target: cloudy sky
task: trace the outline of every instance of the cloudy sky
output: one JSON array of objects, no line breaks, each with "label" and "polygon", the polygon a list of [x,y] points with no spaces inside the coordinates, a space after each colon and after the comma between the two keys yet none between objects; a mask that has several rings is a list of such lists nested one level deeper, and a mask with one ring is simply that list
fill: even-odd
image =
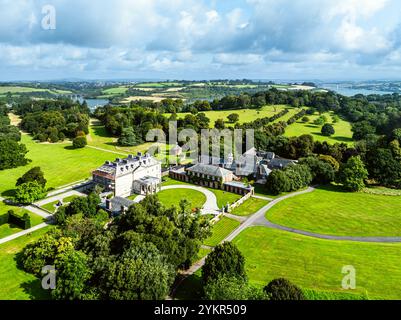
[{"label": "cloudy sky", "polygon": [[[0,80],[35,80],[77,78],[86,79],[205,79],[228,78],[324,80],[341,79],[401,79],[401,1],[397,0],[112,0],[0,0]],[[47,30],[53,21],[47,14],[48,4],[55,9],[55,30]]]}]

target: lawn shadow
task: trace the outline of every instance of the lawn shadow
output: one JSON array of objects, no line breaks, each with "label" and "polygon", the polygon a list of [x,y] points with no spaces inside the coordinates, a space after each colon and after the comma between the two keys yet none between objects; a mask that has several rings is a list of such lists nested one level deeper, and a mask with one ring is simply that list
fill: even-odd
[{"label": "lawn shadow", "polygon": [[15,196],[15,191],[17,190],[13,189],[12,189],[5,191],[1,193],[1,195],[2,197],[11,198]]},{"label": "lawn shadow", "polygon": [[105,138],[113,138],[113,136],[108,133],[104,126],[100,125],[96,125],[92,126],[93,133],[97,136]]},{"label": "lawn shadow", "polygon": [[[180,300],[201,300],[203,296],[203,288],[201,276],[196,273],[191,275],[181,282],[181,283],[174,294],[174,298]],[[177,277],[176,282],[178,282],[181,280],[180,277]]]},{"label": "lawn shadow", "polygon": [[351,142],[354,140],[351,138],[340,136],[331,136],[329,137],[324,135],[320,132],[313,132],[314,135],[320,136],[324,138],[329,138],[333,140],[335,140],[339,142],[345,142],[343,143]]},{"label": "lawn shadow", "polygon": [[76,150],[76,148],[75,148],[71,145],[64,147],[64,149],[69,150]]},{"label": "lawn shadow", "polygon": [[118,145],[118,142],[106,142],[105,144],[110,146],[117,147],[122,147]]},{"label": "lawn shadow", "polygon": [[343,142],[347,143],[349,142],[353,142],[353,139],[352,138],[336,136],[337,137],[333,137],[333,139],[339,141],[339,142]]},{"label": "lawn shadow", "polygon": [[51,300],[50,290],[44,290],[42,287],[41,280],[39,279],[34,279],[36,280],[32,280],[22,283],[20,286],[23,290],[29,297],[30,300]]},{"label": "lawn shadow", "polygon": [[331,184],[329,185],[321,185],[315,188],[318,190],[321,190],[326,191],[333,192],[350,193],[341,186],[339,185],[335,185]]}]

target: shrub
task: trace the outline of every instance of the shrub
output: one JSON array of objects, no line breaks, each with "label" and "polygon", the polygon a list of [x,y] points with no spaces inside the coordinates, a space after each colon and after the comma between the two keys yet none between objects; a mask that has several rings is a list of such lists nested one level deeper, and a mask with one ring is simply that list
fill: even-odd
[{"label": "shrub", "polygon": [[210,280],[204,288],[205,296],[206,299],[211,300],[262,300],[267,299],[267,295],[261,290],[257,288],[250,286],[245,279],[227,276],[223,276],[215,280],[211,281]]},{"label": "shrub", "polygon": [[327,124],[327,122],[322,128],[321,132],[322,134],[323,135],[329,137],[335,134],[335,130],[333,126],[331,124]]},{"label": "shrub", "polygon": [[46,196],[46,192],[45,188],[36,181],[31,181],[33,182],[29,182],[22,184],[16,188],[14,200],[18,203],[25,204],[29,204],[41,199],[42,199]]},{"label": "shrub", "polygon": [[87,144],[87,140],[85,136],[78,136],[80,137],[76,137],[73,141],[73,147],[76,149],[84,148]]},{"label": "shrub", "polygon": [[23,216],[20,216],[13,211],[14,210],[9,210],[7,214],[8,218],[8,219],[7,223],[15,225],[24,230],[30,229],[31,227],[31,220],[29,214],[26,213],[25,212]]},{"label": "shrub", "polygon": [[305,297],[301,289],[286,279],[281,278],[277,279],[271,281],[264,289],[265,292],[271,300],[275,301],[284,300],[305,300]]},{"label": "shrub", "polygon": [[25,183],[30,182],[36,181],[37,182],[42,186],[45,187],[47,181],[44,177],[44,174],[40,167],[34,167],[28,171],[21,177],[17,180],[16,186],[19,186]]},{"label": "shrub", "polygon": [[232,242],[226,242],[217,246],[216,246],[212,253],[209,254],[205,261],[205,264],[202,270],[202,278],[204,283],[207,284],[211,280],[215,280],[225,275],[232,276],[239,278],[246,278],[245,267],[245,260],[242,254],[239,250]]}]

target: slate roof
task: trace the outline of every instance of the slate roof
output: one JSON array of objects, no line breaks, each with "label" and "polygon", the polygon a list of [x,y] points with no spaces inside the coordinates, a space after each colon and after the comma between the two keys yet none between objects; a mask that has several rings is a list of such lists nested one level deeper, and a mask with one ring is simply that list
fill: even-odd
[{"label": "slate roof", "polygon": [[119,197],[115,197],[110,200],[109,199],[111,205],[111,209],[108,209],[106,204],[106,206],[105,206],[107,210],[113,213],[117,213],[121,212],[121,208],[123,207],[128,208],[134,204],[135,202],[125,198]]},{"label": "slate roof", "polygon": [[197,164],[192,167],[188,168],[187,170],[191,172],[203,174],[211,176],[219,177],[223,178],[231,174],[232,174],[232,172],[223,168],[211,165],[199,164]]},{"label": "slate roof", "polygon": [[294,165],[298,162],[296,160],[292,160],[280,158],[274,158],[269,162],[268,167],[271,169],[280,169],[288,167],[290,165]]}]

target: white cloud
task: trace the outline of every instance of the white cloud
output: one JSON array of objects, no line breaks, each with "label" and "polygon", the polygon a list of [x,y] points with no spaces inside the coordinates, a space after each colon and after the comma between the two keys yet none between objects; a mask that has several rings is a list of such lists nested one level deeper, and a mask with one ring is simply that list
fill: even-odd
[{"label": "white cloud", "polygon": [[[58,68],[57,72],[67,73],[71,70],[96,70],[105,74],[128,71],[148,72],[153,75],[159,72],[192,76],[196,73],[213,74],[218,78],[225,72],[259,72],[264,75],[281,66],[282,73],[305,72],[305,76],[314,73],[317,66],[331,72],[336,69],[365,68],[369,65],[386,67],[391,72],[390,64],[399,63],[401,47],[401,15],[394,8],[401,9],[401,4],[396,0],[268,0],[244,0],[242,4],[238,1],[231,5],[220,6],[219,1],[201,0],[117,0],[113,1],[99,0],[26,0],[17,2],[12,0],[0,0],[0,73],[23,66],[28,73],[29,67],[36,70]],[[41,5],[49,3],[55,5],[57,16],[57,30],[48,33],[40,28]],[[387,21],[382,15],[390,10],[394,19]]]}]

